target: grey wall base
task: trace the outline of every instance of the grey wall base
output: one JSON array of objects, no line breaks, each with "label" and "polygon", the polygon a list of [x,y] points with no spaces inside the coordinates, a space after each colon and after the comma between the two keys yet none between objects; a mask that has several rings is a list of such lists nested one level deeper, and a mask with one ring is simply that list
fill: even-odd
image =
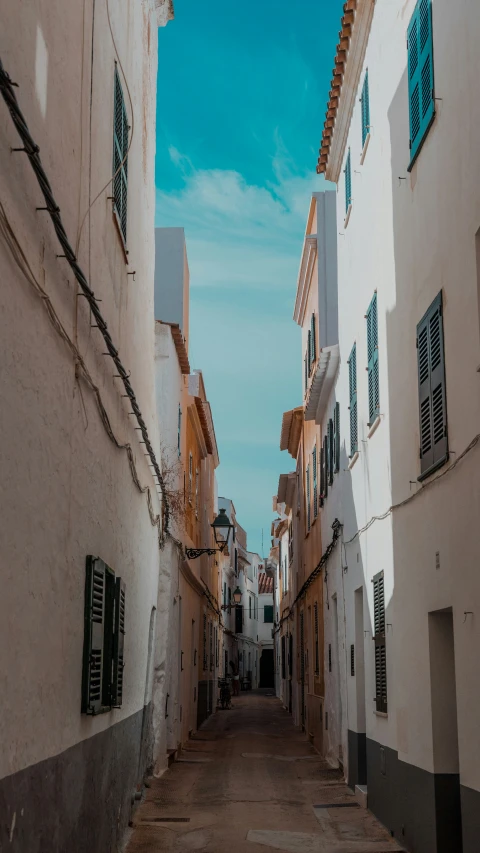
[{"label": "grey wall base", "polygon": [[347,784],[353,789],[358,785],[365,785],[367,781],[366,741],[366,734],[348,730],[348,779]]},{"label": "grey wall base", "polygon": [[14,853],[102,853],[117,850],[131,815],[131,797],[138,780],[139,752],[144,714],[142,710],[128,718],[52,757],[0,780],[0,849]]},{"label": "grey wall base", "polygon": [[[402,844],[412,853],[463,853],[472,853],[479,850],[479,837],[477,833],[474,846],[462,845],[462,823],[459,778],[457,774],[432,774],[420,768],[399,760],[397,752],[367,738],[367,765],[368,805],[371,810],[393,835]],[[474,818],[463,813],[466,840],[470,834],[466,826],[467,821]],[[470,811],[474,812],[473,797],[464,798],[469,800]],[[480,802],[480,794],[469,792],[475,795],[478,810]]]}]

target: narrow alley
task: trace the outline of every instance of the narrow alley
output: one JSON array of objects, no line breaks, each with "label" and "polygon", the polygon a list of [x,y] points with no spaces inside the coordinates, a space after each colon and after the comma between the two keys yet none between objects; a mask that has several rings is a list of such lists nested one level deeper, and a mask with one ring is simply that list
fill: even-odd
[{"label": "narrow alley", "polygon": [[256,690],[234,698],[234,707],[227,711],[220,711],[208,720],[187,744],[180,756],[159,779],[150,778],[143,799],[133,818],[133,829],[126,853],[153,853],[157,851],[207,851],[211,853],[254,853],[266,847],[296,853],[386,853],[402,850],[370,812],[360,806],[344,782],[341,770],[330,767],[315,751],[270,690]]}]

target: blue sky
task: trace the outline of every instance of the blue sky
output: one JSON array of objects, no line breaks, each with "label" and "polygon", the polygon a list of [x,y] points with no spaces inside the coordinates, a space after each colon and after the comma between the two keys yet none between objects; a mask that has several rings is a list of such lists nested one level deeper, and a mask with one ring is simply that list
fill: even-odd
[{"label": "blue sky", "polygon": [[292,316],[300,254],[311,192],[325,185],[315,170],[342,10],[341,0],[265,0],[253,5],[211,0],[206,6],[196,0],[175,0],[175,20],[159,31],[156,184],[156,225],[185,227],[191,280],[190,363],[202,370],[213,413],[220,458],[218,470],[219,493],[234,500],[238,521],[247,529],[249,549],[261,552],[262,527],[264,532],[264,553],[269,554],[272,505],[279,474],[293,469],[293,459],[278,450],[282,413],[302,402],[302,359],[299,328],[293,323]]}]

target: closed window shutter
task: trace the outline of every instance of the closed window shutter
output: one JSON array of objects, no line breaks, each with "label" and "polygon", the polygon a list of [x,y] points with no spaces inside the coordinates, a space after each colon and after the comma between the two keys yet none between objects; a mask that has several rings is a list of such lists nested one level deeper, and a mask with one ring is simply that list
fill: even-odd
[{"label": "closed window shutter", "polygon": [[311,500],[310,477],[310,467],[308,464],[306,471],[306,504],[307,526],[307,531],[309,531],[311,526]]},{"label": "closed window shutter", "polygon": [[377,294],[375,293],[368,309],[366,317],[367,321],[367,344],[368,366],[368,386],[369,408],[369,425],[372,425],[379,413],[379,376],[378,353],[378,327],[377,304]]},{"label": "closed window shutter", "polygon": [[181,427],[182,411],[180,406],[179,404],[178,411],[178,416],[177,439],[177,449],[178,455],[180,458],[181,454]]},{"label": "closed window shutter", "polygon": [[351,676],[355,676],[355,648],[354,644],[351,644],[350,649],[350,672]]},{"label": "closed window shutter", "polygon": [[440,291],[417,327],[417,348],[419,395],[420,438],[421,480],[445,462],[448,458],[448,445],[443,328],[442,305],[442,295]]},{"label": "closed window shutter", "polygon": [[310,339],[310,365],[312,366],[316,359],[316,331],[315,314],[312,314],[311,320]]},{"label": "closed window shutter", "polygon": [[432,7],[431,0],[419,0],[409,25],[407,41],[408,49],[408,82],[410,126],[410,151],[412,164],[427,133],[435,114],[433,54],[432,21]]},{"label": "closed window shutter", "polygon": [[124,673],[124,668],[125,664],[124,653],[125,621],[126,595],[126,590],[125,583],[118,577],[115,583],[115,608],[114,631],[113,654],[113,675],[112,698],[112,705],[117,708],[121,707],[123,699]]},{"label": "closed window shutter", "polygon": [[207,670],[207,665],[208,661],[207,656],[207,618],[206,614],[203,614],[203,671]]},{"label": "closed window shutter", "polygon": [[346,212],[347,214],[351,203],[351,155],[349,149],[347,156],[345,168],[344,172],[345,176],[345,198]]},{"label": "closed window shutter", "polygon": [[325,459],[324,446],[322,445],[320,453],[320,505],[323,506],[325,494]]},{"label": "closed window shutter", "polygon": [[349,402],[350,424],[350,455],[352,458],[358,449],[358,428],[357,405],[357,377],[356,354],[356,344],[354,344],[348,361],[349,369]]},{"label": "closed window shutter", "polygon": [[318,604],[316,601],[314,604],[314,627],[315,649],[315,674],[318,675],[319,673],[319,634],[318,611]]},{"label": "closed window shutter", "polygon": [[329,477],[329,454],[328,431],[328,426],[327,428],[327,434],[324,438],[323,448],[324,468],[324,495],[325,499],[328,495]]},{"label": "closed window shutter", "polygon": [[340,406],[339,402],[336,402],[334,410],[334,469],[335,473],[338,473],[340,469]]},{"label": "closed window shutter", "polygon": [[115,70],[114,93],[114,134],[113,157],[113,198],[114,208],[117,214],[120,228],[124,241],[126,241],[127,233],[127,196],[128,174],[128,136],[129,130],[123,93],[117,68]]},{"label": "closed window shutter", "polygon": [[368,69],[365,75],[361,98],[362,135],[362,148],[364,145],[367,137],[369,133],[370,125],[369,87]]},{"label": "closed window shutter", "polygon": [[308,374],[309,370],[308,363],[308,353],[305,354],[304,363],[304,387],[305,395],[307,390],[308,384]]},{"label": "closed window shutter", "polygon": [[312,454],[313,481],[313,513],[315,519],[318,514],[318,496],[317,473],[317,450],[316,445],[313,449]]},{"label": "closed window shutter", "polygon": [[311,372],[312,362],[312,335],[311,330],[308,330],[307,347],[307,356],[308,372],[309,376]]},{"label": "closed window shutter", "polygon": [[91,714],[99,713],[102,707],[102,700],[104,657],[105,614],[106,590],[106,565],[101,559],[88,555],[86,564],[85,605],[84,647],[83,658],[82,699],[82,713]]},{"label": "closed window shutter", "polygon": [[333,421],[334,420],[330,419],[328,425],[328,437],[329,457],[328,462],[329,480],[329,484],[332,485],[334,477],[334,450],[335,446],[334,435],[334,426]]},{"label": "closed window shutter", "polygon": [[387,713],[387,684],[386,661],[386,630],[385,607],[384,584],[384,575],[382,571],[373,578],[374,618],[375,663],[376,711]]}]

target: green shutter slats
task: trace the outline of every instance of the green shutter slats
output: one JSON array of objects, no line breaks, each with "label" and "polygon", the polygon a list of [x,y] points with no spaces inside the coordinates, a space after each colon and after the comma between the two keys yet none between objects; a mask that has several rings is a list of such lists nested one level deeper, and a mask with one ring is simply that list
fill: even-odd
[{"label": "green shutter slats", "polygon": [[375,293],[368,309],[366,317],[367,323],[367,346],[368,368],[368,388],[369,410],[369,425],[372,425],[379,413],[379,376],[378,353],[378,327],[377,304],[377,294]]},{"label": "green shutter slats", "polygon": [[433,120],[435,113],[434,86],[433,51],[432,22],[432,5],[431,0],[418,0],[417,4],[408,29],[408,79],[410,130],[411,168]]},{"label": "green shutter slats", "polygon": [[447,461],[448,457],[448,441],[443,326],[442,305],[442,296],[441,291],[417,326],[417,349],[418,369],[421,473],[419,479],[423,479]]},{"label": "green shutter slats", "polygon": [[114,133],[113,156],[113,202],[122,235],[125,242],[127,237],[127,196],[128,174],[128,136],[129,132],[127,116],[123,92],[117,68],[115,68],[114,93]]},{"label": "green shutter slats", "polygon": [[112,705],[117,708],[121,707],[123,699],[124,671],[125,664],[124,653],[125,623],[126,595],[126,588],[124,583],[121,578],[117,578],[115,584],[115,608],[114,631],[113,658],[113,674]]},{"label": "green shutter slats", "polygon": [[323,447],[324,469],[324,496],[325,500],[328,496],[329,478],[329,462],[330,454],[329,450],[328,431],[328,425],[327,427],[327,433],[324,437]]},{"label": "green shutter slats", "polygon": [[102,707],[102,696],[104,657],[105,612],[106,588],[106,567],[103,561],[92,556],[88,556],[86,562],[84,629],[83,671],[82,682],[82,713],[91,714],[99,713]]},{"label": "green shutter slats", "polygon": [[336,401],[334,409],[334,470],[337,474],[340,470],[340,403]]},{"label": "green shutter slats", "polygon": [[369,90],[368,69],[365,75],[361,98],[361,107],[362,129],[362,147],[364,146],[370,130],[370,115],[369,94]]},{"label": "green shutter slats", "polygon": [[308,384],[308,376],[309,372],[308,357],[308,351],[305,355],[304,360],[304,392],[306,395]]},{"label": "green shutter slats", "polygon": [[312,367],[316,359],[316,329],[315,314],[313,313],[311,318],[310,341],[310,368]]},{"label": "green shutter slats", "polygon": [[357,404],[357,375],[356,352],[356,344],[354,344],[348,361],[349,369],[349,403],[350,425],[350,457],[354,456],[358,449],[358,427]]},{"label": "green shutter slats", "polygon": [[313,481],[313,513],[315,519],[318,515],[318,493],[317,470],[317,449],[315,445],[312,452],[312,459]]},{"label": "green shutter slats", "polygon": [[334,475],[334,449],[335,445],[334,434],[334,424],[331,418],[328,423],[328,444],[329,454],[328,465],[329,481],[329,485],[333,485]]},{"label": "green shutter slats", "polygon": [[309,531],[311,526],[311,499],[310,476],[310,465],[308,465],[306,471],[306,505],[307,527],[307,531]]},{"label": "green shutter slats", "polygon": [[344,172],[345,176],[345,198],[346,214],[347,214],[352,200],[351,197],[351,154],[349,149],[347,156],[345,168]]},{"label": "green shutter slats", "polygon": [[375,698],[376,706],[376,710],[383,713],[387,713],[387,682],[386,659],[386,624],[385,609],[384,576],[383,571],[373,578],[373,594],[375,657],[375,678],[376,694]]},{"label": "green shutter slats", "polygon": [[324,502],[325,494],[325,456],[324,447],[323,443],[320,452],[320,506],[323,506]]}]

